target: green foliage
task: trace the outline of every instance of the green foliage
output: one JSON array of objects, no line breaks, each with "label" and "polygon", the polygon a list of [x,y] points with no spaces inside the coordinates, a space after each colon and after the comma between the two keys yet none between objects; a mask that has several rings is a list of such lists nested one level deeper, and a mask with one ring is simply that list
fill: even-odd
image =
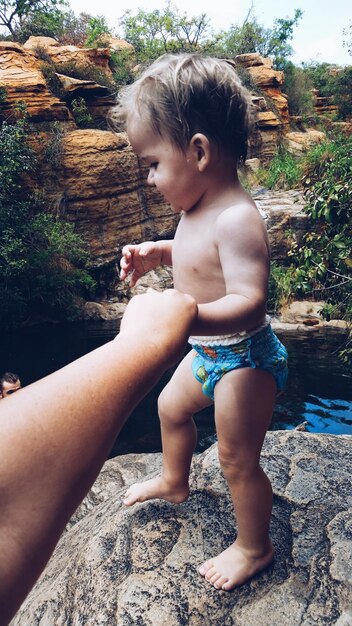
[{"label": "green foliage", "polygon": [[281,148],[271,161],[267,168],[259,170],[258,175],[258,181],[270,189],[291,189],[300,186],[301,180],[301,168],[298,159],[283,148]]},{"label": "green foliage", "polygon": [[111,34],[105,18],[106,17],[100,16],[95,17],[91,17],[88,22],[85,44],[86,47],[97,47],[104,46],[106,41],[106,37]]},{"label": "green foliage", "polygon": [[27,21],[37,21],[47,25],[51,23],[52,18],[60,5],[64,5],[66,0],[0,0],[0,26],[6,27],[14,40],[20,40],[22,26]]},{"label": "green foliage", "polygon": [[272,313],[278,313],[290,300],[295,286],[294,271],[293,267],[287,267],[280,265],[275,262],[272,262],[270,275],[268,297],[268,303],[267,301],[268,310]]},{"label": "green foliage", "polygon": [[130,84],[134,81],[135,75],[133,71],[136,61],[134,54],[128,49],[123,49],[118,51],[111,51],[110,56],[110,68],[113,74],[113,78],[116,85],[120,86]]},{"label": "green foliage", "polygon": [[343,68],[334,66],[327,63],[312,63],[308,64],[303,64],[303,71],[313,85],[319,92],[320,96],[330,98],[331,105],[336,105],[338,109],[338,115],[339,119],[345,119],[352,116],[352,92],[351,88],[352,82],[352,66],[347,66]]},{"label": "green foliage", "polygon": [[74,316],[76,297],[86,293],[94,287],[94,282],[84,267],[88,258],[82,239],[75,233],[72,225],[58,220],[51,214],[44,212],[45,208],[26,188],[23,177],[34,172],[36,165],[35,158],[28,145],[25,117],[21,117],[12,125],[3,123],[0,129],[0,274],[2,288],[0,292],[0,320],[3,327],[16,326],[28,316],[37,313],[51,314],[63,317]]},{"label": "green foliage", "polygon": [[[306,205],[305,209],[315,225],[314,230],[305,234],[300,245],[294,244],[291,251],[296,293],[326,300],[327,305],[322,312],[328,320],[332,315],[352,321],[352,152],[352,138],[339,137],[316,148],[305,161],[305,174],[304,178]],[[344,356],[348,358],[347,351]]]},{"label": "green foliage", "polygon": [[57,7],[52,7],[52,10],[46,12],[36,11],[27,15],[22,19],[16,28],[15,35],[17,41],[23,43],[31,36],[39,36],[52,37],[56,39],[59,39],[63,27],[64,17],[65,14]]},{"label": "green foliage", "polygon": [[338,107],[340,119],[345,119],[352,118],[352,66],[347,66],[339,71],[335,76],[333,99],[333,103]]},{"label": "green foliage", "polygon": [[313,82],[310,76],[305,72],[303,68],[297,67],[290,61],[286,61],[283,65],[283,69],[285,76],[285,81],[284,90],[288,98],[289,114],[293,116],[311,117],[314,113],[314,100],[312,90],[314,86]]},{"label": "green foliage", "polygon": [[71,105],[72,110],[76,123],[79,128],[87,128],[92,127],[93,119],[92,115],[90,113],[86,103],[83,97],[79,97],[79,98],[72,100]]},{"label": "green foliage", "polygon": [[50,124],[51,136],[45,148],[45,155],[46,159],[49,163],[55,167],[57,167],[62,164],[63,148],[62,140],[64,132],[63,134],[62,124],[57,121]]},{"label": "green foliage", "polygon": [[265,57],[273,57],[276,67],[281,68],[284,60],[292,54],[292,49],[289,43],[293,36],[294,29],[297,25],[303,14],[301,10],[296,9],[293,18],[281,18],[275,19],[272,28],[266,28],[258,23],[257,19],[253,13],[253,4],[242,26],[236,25],[231,26],[229,30],[221,32],[221,38],[217,44],[218,52],[222,52],[222,56],[228,56],[233,57],[239,54],[258,52]]},{"label": "green foliage", "polygon": [[209,29],[209,21],[205,14],[195,17],[188,17],[186,13],[182,14],[168,2],[165,9],[148,12],[141,8],[134,17],[129,10],[121,17],[120,24],[124,32],[124,39],[134,46],[138,62],[150,62],[166,52],[173,53],[185,51],[205,51]]},{"label": "green foliage", "polygon": [[[298,165],[306,202],[305,210],[311,219],[312,226],[299,242],[292,240],[287,266],[277,266],[274,262],[269,288],[269,307],[274,311],[279,309],[293,298],[302,297],[325,301],[321,314],[328,320],[333,318],[344,319],[352,323],[352,142],[352,138],[338,136],[314,147],[298,160]],[[346,364],[352,364],[352,349],[351,342],[341,349],[341,357]]]}]

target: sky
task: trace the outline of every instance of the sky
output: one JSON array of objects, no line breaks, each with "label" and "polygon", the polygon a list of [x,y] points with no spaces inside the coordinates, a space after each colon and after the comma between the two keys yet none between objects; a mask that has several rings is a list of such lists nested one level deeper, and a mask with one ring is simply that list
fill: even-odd
[{"label": "sky", "polygon": [[[343,29],[348,27],[352,22],[352,4],[350,0],[293,0],[288,0],[284,3],[280,0],[253,0],[254,13],[259,23],[268,28],[272,26],[275,18],[293,17],[295,9],[300,8],[303,12],[303,16],[294,32],[294,37],[291,43],[295,53],[290,59],[299,66],[302,62],[326,62],[341,65],[348,65],[352,64],[352,59],[343,43],[344,38]],[[252,2],[251,0],[190,0],[174,0],[170,3],[182,12],[192,17],[205,13],[210,20],[211,26],[215,32],[228,29],[233,24],[241,25],[247,14]],[[114,32],[120,34],[118,20],[126,10],[130,9],[134,15],[140,7],[147,11],[165,8],[166,4],[165,0],[89,0],[68,0],[71,9],[77,14],[85,12],[95,16],[104,16]]]}]

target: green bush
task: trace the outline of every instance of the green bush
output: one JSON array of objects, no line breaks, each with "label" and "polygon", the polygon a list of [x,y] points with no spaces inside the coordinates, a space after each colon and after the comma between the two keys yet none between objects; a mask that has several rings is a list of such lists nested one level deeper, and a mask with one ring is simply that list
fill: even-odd
[{"label": "green bush", "polygon": [[88,107],[83,97],[81,97],[76,99],[72,100],[71,104],[72,112],[74,116],[76,123],[79,128],[88,128],[93,126],[93,118],[89,111]]},{"label": "green bush", "polygon": [[309,76],[303,69],[296,66],[291,62],[286,62],[284,66],[285,81],[284,90],[288,98],[289,113],[293,116],[300,116],[304,118],[312,116],[314,113],[314,100],[312,90],[314,86],[312,79]]},{"label": "green bush", "polygon": [[136,62],[134,55],[130,51],[128,48],[127,50],[111,51],[110,58],[110,68],[113,74],[113,79],[117,86],[121,86],[125,85],[130,84],[134,81],[135,75],[133,72],[133,67],[135,66]]},{"label": "green bush", "polygon": [[330,98],[330,103],[338,108],[338,118],[342,120],[349,119],[352,115],[352,94],[351,90],[352,72],[352,66],[341,67],[337,67],[327,63],[316,64],[312,63],[303,66],[304,72],[308,79],[312,82],[314,87],[319,91],[319,95]]},{"label": "green bush", "polygon": [[272,160],[266,169],[260,169],[258,173],[258,181],[270,189],[291,189],[300,186],[301,180],[301,167],[298,159],[283,148],[282,147]]},{"label": "green bush", "polygon": [[0,129],[0,273],[2,289],[0,291],[0,320],[3,327],[16,326],[28,316],[39,313],[64,318],[72,318],[76,314],[75,301],[79,295],[83,296],[93,289],[95,283],[85,268],[88,257],[83,241],[74,231],[74,226],[57,219],[49,213],[45,212],[45,206],[26,189],[23,177],[34,172],[36,165],[35,157],[28,146],[26,123],[24,118],[20,118],[12,125],[3,123]]}]

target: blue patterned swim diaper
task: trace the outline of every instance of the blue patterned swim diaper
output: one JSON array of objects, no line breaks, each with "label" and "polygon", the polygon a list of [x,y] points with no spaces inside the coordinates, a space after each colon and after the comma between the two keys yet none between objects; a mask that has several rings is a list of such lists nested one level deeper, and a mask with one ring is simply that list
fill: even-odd
[{"label": "blue patterned swim diaper", "polygon": [[272,374],[276,382],[278,393],[285,389],[288,373],[287,361],[288,357],[286,349],[274,333],[270,324],[254,335],[238,343],[230,345],[200,345],[196,344],[192,346],[197,353],[192,364],[192,370],[195,377],[202,385],[202,392],[214,400],[214,389],[216,384],[224,375],[232,370],[249,367],[262,369]]}]

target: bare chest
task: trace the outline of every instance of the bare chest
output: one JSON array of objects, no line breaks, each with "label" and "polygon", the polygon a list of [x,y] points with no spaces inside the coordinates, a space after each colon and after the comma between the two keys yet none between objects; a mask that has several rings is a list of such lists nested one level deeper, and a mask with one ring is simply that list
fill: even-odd
[{"label": "bare chest", "polygon": [[174,238],[173,247],[173,275],[175,288],[193,295],[198,302],[214,299],[214,292],[220,298],[225,288],[215,235],[215,227],[212,221],[200,223],[181,219]]}]

